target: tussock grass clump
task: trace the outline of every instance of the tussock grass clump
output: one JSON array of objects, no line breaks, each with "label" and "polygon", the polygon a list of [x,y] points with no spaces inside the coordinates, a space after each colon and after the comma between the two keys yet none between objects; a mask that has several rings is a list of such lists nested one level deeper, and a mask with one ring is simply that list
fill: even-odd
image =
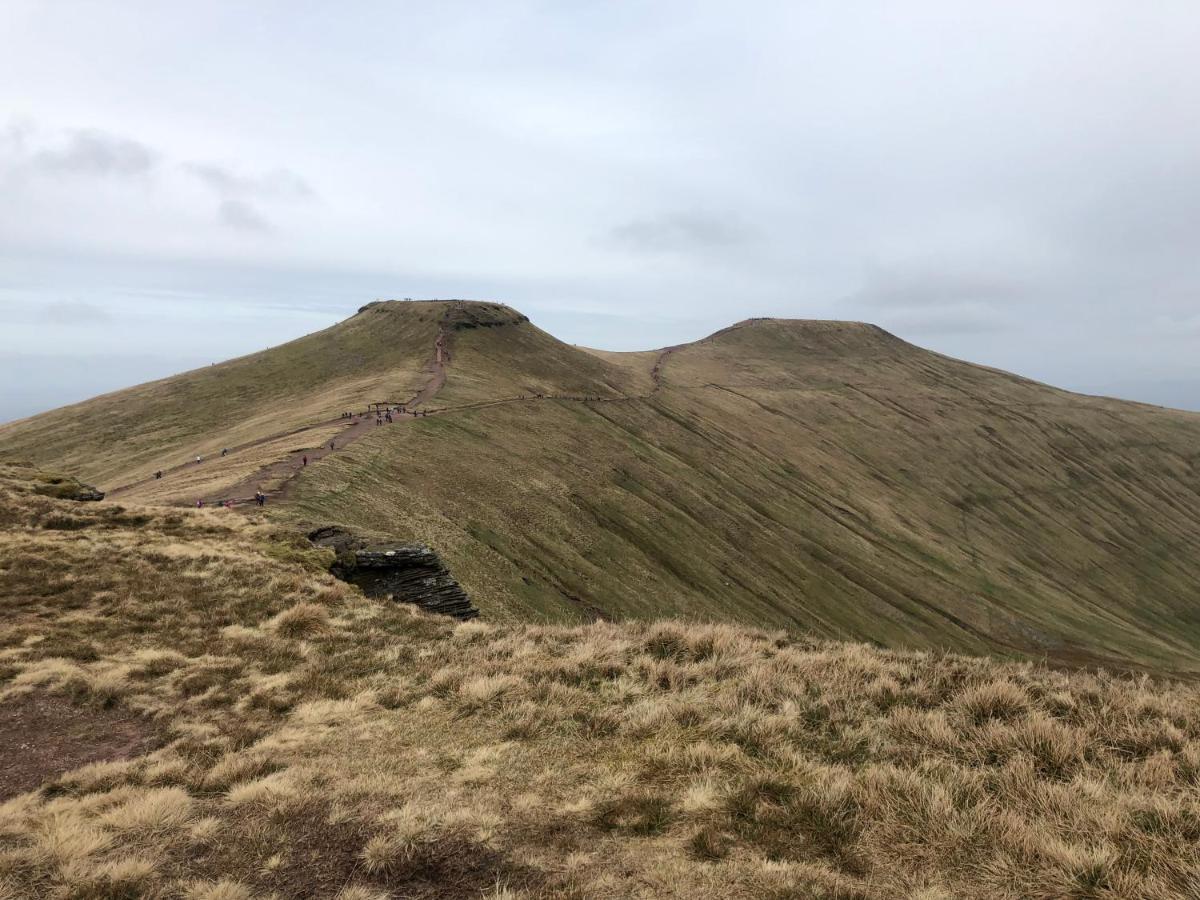
[{"label": "tussock grass clump", "polygon": [[1028,713],[1030,706],[1030,697],[1028,692],[1017,685],[1007,681],[995,681],[968,689],[957,697],[954,704],[972,724],[980,725],[989,720],[1008,722],[1019,718]]},{"label": "tussock grass clump", "polygon": [[516,693],[524,683],[523,679],[512,675],[489,675],[476,677],[462,683],[458,687],[458,693],[465,707],[472,710],[495,704],[502,698]]},{"label": "tussock grass clump", "polygon": [[268,628],[283,637],[297,639],[308,638],[321,633],[328,627],[329,613],[327,607],[313,603],[299,603],[273,617],[267,624]]}]

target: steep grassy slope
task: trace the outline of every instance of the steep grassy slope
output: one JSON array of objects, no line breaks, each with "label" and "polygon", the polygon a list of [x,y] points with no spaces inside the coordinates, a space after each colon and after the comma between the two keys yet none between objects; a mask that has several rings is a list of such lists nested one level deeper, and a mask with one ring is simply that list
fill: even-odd
[{"label": "steep grassy slope", "polygon": [[[369,438],[300,479],[286,515],[310,523],[330,520],[436,543],[491,617],[575,618],[674,615],[796,626],[832,637],[868,638],[889,644],[1045,655],[1063,662],[1195,668],[1200,626],[1195,593],[1200,567],[1189,547],[1200,546],[1200,416],[1072,394],[923,351],[868,325],[757,320],[662,357],[657,391],[635,382],[633,399],[614,402],[542,401],[463,411]],[[629,378],[646,378],[656,356],[631,357]],[[448,378],[452,386],[468,353],[459,344]],[[471,333],[469,341],[493,341],[492,334]]]},{"label": "steep grassy slope", "polygon": [[[271,514],[302,527],[333,523],[436,546],[491,620],[581,621],[670,615],[804,629],[829,638],[867,639],[890,645],[1048,657],[1060,663],[1199,670],[1200,419],[1197,415],[1076,395],[919,349],[869,325],[756,319],[664,353],[616,354],[583,351],[554,340],[507,306],[455,303],[379,305],[320,335],[252,358],[301,398],[310,367],[326,373],[340,366],[313,363],[284,378],[301,344],[305,361],[354,343],[369,379],[320,381],[321,401],[287,403],[291,422],[343,408],[394,380],[426,385],[434,414],[376,430],[303,470]],[[75,415],[92,421],[114,406],[128,407],[118,449],[52,431],[62,412],[0,430],[0,449],[67,464],[96,450],[90,481],[123,466],[130,447],[150,442],[186,456],[185,438],[160,434],[136,391],[163,391],[151,386],[77,407]],[[297,447],[316,446],[329,435],[315,429],[156,483],[140,486],[122,498],[191,502],[199,490],[218,490]],[[440,330],[445,370],[423,371]],[[195,392],[192,372],[167,394]],[[254,424],[260,433],[281,423],[268,412]],[[235,442],[213,423],[212,447]],[[276,410],[274,393],[259,401]]]},{"label": "steep grassy slope", "polygon": [[1057,897],[1160,900],[1191,895],[1200,878],[1195,848],[1200,810],[1200,727],[1197,688],[1164,681],[1050,671],[1030,665],[814,641],[791,633],[674,622],[555,626],[455,624],[366,599],[323,572],[324,556],[269,523],[216,512],[71,503],[34,494],[31,470],[0,467],[0,721],[20,725],[0,737],[0,898],[187,898],[191,900],[442,898],[840,898],[844,900]]},{"label": "steep grassy slope", "polygon": [[507,307],[482,307],[463,303],[451,308],[445,318],[450,356],[446,382],[436,396],[435,406],[454,406],[498,399],[555,395],[617,397],[650,389],[648,374],[621,366],[560,342]]}]

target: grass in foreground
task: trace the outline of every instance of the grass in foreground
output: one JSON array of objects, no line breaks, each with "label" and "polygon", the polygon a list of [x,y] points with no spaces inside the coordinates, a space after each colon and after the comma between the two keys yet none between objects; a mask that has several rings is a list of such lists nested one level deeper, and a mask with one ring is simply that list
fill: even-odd
[{"label": "grass in foreground", "polygon": [[840,897],[1179,897],[1200,886],[1200,729],[1194,686],[810,640],[788,633],[679,622],[545,626],[457,625],[365,598],[323,572],[324,556],[267,525],[207,512],[74,504],[34,495],[7,469],[0,541],[0,709],[48,698],[99,719],[136,716],[153,742],[123,758],[46,772],[41,788],[0,804],[0,897],[342,897]]}]

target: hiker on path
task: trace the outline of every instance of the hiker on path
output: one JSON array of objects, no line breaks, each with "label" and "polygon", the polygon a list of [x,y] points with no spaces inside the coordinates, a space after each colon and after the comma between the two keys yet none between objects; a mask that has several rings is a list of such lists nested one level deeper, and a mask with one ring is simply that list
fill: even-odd
[{"label": "hiker on path", "polygon": [[223,448],[221,452],[221,456],[223,457],[227,456],[228,452],[229,452],[228,448]]},{"label": "hiker on path", "polygon": [[196,504],[197,508],[203,508],[204,504],[204,503],[203,499],[198,499]]},{"label": "hiker on path", "polygon": [[202,461],[202,457],[198,454],[195,459],[196,464],[200,464]]},{"label": "hiker on path", "polygon": [[162,470],[157,470],[154,475],[155,480],[161,480],[162,476],[163,475]]},{"label": "hiker on path", "polygon": [[332,440],[330,443],[330,449],[331,451],[335,450],[335,444]]},{"label": "hiker on path", "polygon": [[303,455],[305,456],[302,456],[302,467],[306,467],[308,462],[307,455]]},{"label": "hiker on path", "polygon": [[260,491],[256,491],[254,497],[256,504],[261,508],[265,503],[265,495]]}]

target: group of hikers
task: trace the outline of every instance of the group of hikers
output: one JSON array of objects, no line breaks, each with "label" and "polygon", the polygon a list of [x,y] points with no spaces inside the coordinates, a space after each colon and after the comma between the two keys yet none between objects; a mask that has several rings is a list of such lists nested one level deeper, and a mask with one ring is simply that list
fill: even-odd
[{"label": "group of hikers", "polygon": [[358,418],[367,418],[374,417],[376,426],[393,423],[396,415],[402,416],[407,415],[414,417],[427,416],[429,411],[423,410],[408,410],[405,405],[385,407],[378,405],[359,413],[346,411],[340,414],[340,418],[352,420]]},{"label": "group of hikers", "polygon": [[[340,419],[352,419],[374,415],[378,426],[395,422],[393,415],[427,416],[427,410],[409,410],[403,405],[385,407],[377,405],[361,413],[345,411],[340,414]],[[261,491],[256,491],[253,500],[258,507],[265,506],[266,495]],[[215,505],[222,508],[232,508],[238,500],[232,499],[217,500]],[[300,468],[307,468],[308,460],[307,453],[300,457]],[[160,468],[153,473],[154,480],[162,480],[164,473]],[[231,452],[229,447],[221,449],[220,455],[223,459]],[[204,499],[197,499],[196,508],[202,508],[206,505]],[[203,462],[203,455],[195,455],[194,462],[198,465]],[[329,444],[329,451],[336,451],[336,442],[331,440]]]},{"label": "group of hikers", "polygon": [[[218,500],[215,505],[221,508],[233,508],[238,501],[235,499],[231,498]],[[264,507],[266,500],[266,494],[259,490],[253,495],[253,502],[260,507]],[[202,499],[196,500],[196,508],[204,508],[206,502]]]},{"label": "group of hikers", "polygon": [[352,420],[358,418],[369,418],[373,416],[377,426],[393,423],[396,415],[402,416],[407,415],[414,417],[427,416],[428,410],[408,410],[405,405],[390,406],[386,407],[380,404],[369,408],[361,413],[345,411],[340,414],[340,418]]}]

